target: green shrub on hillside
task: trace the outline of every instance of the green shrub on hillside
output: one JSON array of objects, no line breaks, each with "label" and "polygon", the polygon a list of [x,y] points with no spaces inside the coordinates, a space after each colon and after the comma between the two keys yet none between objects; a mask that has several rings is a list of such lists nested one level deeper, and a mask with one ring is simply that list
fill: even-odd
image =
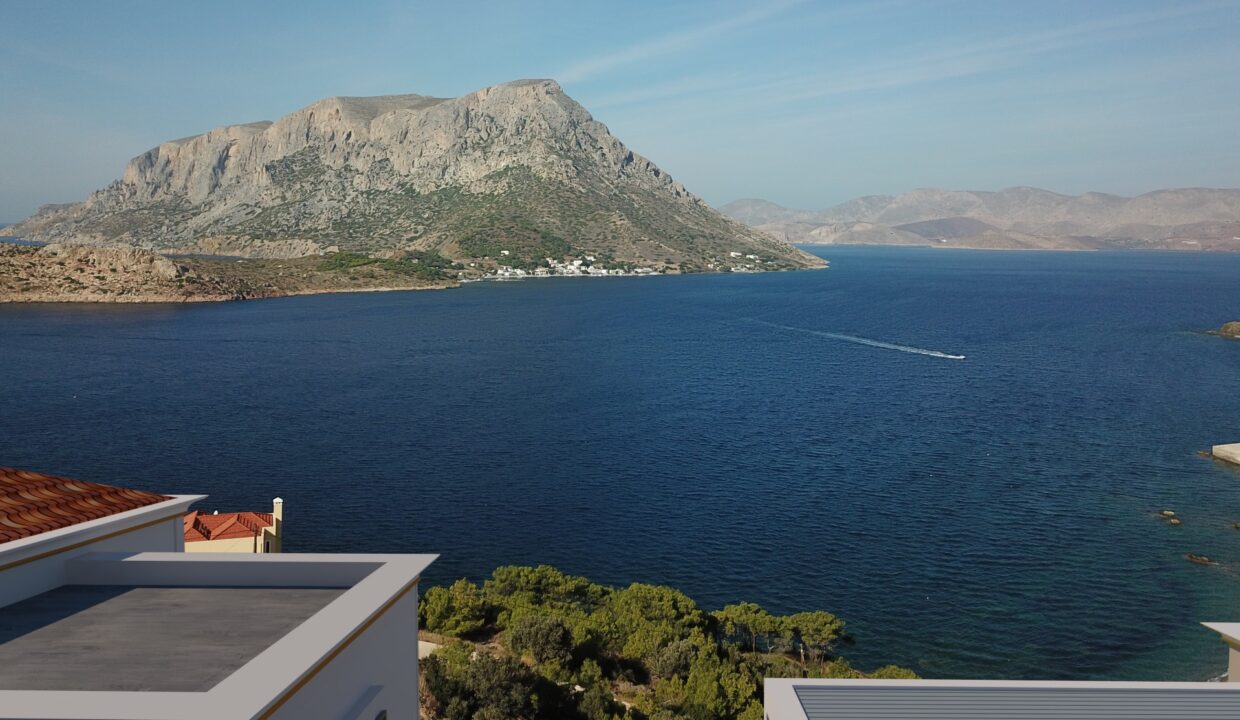
[{"label": "green shrub on hillside", "polygon": [[421,625],[432,632],[458,637],[464,636],[479,631],[485,626],[487,617],[487,607],[477,586],[461,578],[448,588],[436,587],[429,589],[419,603],[419,617]]},{"label": "green shrub on hillside", "polygon": [[322,271],[345,271],[360,267],[371,266],[377,267],[399,275],[414,276],[429,280],[437,280],[447,278],[446,269],[460,267],[435,251],[411,251],[398,258],[390,259],[377,258],[358,253],[348,252],[338,252],[327,255],[319,262],[318,269]]},{"label": "green shrub on hillside", "polygon": [[358,253],[348,252],[337,252],[326,255],[319,263],[318,269],[324,271],[331,271],[344,270],[378,263],[379,259]]},{"label": "green shrub on hillside", "polygon": [[[528,713],[546,711],[540,703],[551,702],[564,717],[682,720],[758,720],[762,717],[761,690],[763,677],[866,677],[832,652],[843,633],[843,621],[822,610],[778,617],[753,603],[738,603],[707,614],[690,598],[674,588],[636,583],[624,588],[608,587],[546,567],[501,567],[480,587],[461,579],[448,588],[431,588],[422,601],[422,625],[433,632],[496,639],[514,654],[532,662],[531,677],[488,658],[482,670],[471,669],[487,652],[462,660],[459,649],[437,664],[427,688],[440,718],[457,718],[464,708],[483,718],[487,708],[504,706],[505,711]],[[475,676],[483,671],[503,674],[519,687],[511,697]],[[909,670],[887,665],[874,673],[874,677],[917,677]],[[561,689],[577,686],[582,690],[551,695],[539,681]],[[532,693],[530,704],[520,705],[514,697],[522,693]],[[626,714],[615,698],[632,703]],[[506,717],[545,717],[537,714],[514,714]]]},{"label": "green shrub on hillside", "polygon": [[563,619],[553,616],[526,614],[513,623],[506,634],[506,639],[509,647],[518,654],[527,653],[538,663],[556,662],[562,665],[566,665],[571,662],[574,645],[571,631]]},{"label": "green shrub on hillside", "polygon": [[421,674],[426,706],[435,717],[446,720],[550,720],[574,716],[572,704],[565,691],[513,658],[505,658],[476,652],[466,643],[457,643],[442,648],[421,662]]}]

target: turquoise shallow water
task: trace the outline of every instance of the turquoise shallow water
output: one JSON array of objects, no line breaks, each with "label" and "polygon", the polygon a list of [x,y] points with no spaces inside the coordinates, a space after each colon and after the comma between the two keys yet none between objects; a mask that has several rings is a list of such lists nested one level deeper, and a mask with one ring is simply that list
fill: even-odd
[{"label": "turquoise shallow water", "polygon": [[[1200,679],[1223,672],[1225,647],[1196,622],[1240,618],[1240,473],[1196,455],[1215,442],[1240,441],[1240,345],[1199,332],[1240,316],[1240,255],[985,252],[898,248],[830,248],[831,270],[796,273],[482,283],[444,292],[336,295],[201,306],[0,306],[0,462],[167,492],[210,493],[205,509],[261,509],[277,494],[286,498],[288,546],[305,551],[441,552],[430,581],[483,576],[499,563],[548,563],[607,582],[650,581],[678,586],[709,607],[747,598],[780,612],[825,608],[845,617],[858,642],[848,655],[862,666],[895,661],[936,677]],[[1185,562],[1188,551],[1220,560],[1208,568]],[[1173,508],[1185,522],[1173,529],[1155,515]]]}]

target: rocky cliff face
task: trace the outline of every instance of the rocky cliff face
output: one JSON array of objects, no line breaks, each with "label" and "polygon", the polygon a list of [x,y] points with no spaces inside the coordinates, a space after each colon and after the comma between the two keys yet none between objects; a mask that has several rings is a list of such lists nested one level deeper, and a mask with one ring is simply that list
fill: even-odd
[{"label": "rocky cliff face", "polygon": [[256,255],[293,255],[333,246],[363,252],[436,249],[455,259],[509,258],[514,263],[589,254],[617,263],[639,263],[669,270],[724,269],[732,252],[758,255],[767,268],[813,266],[819,261],[717,213],[652,163],[632,152],[551,80],[528,80],[499,85],[454,99],[407,95],[370,98],[328,98],[274,121],[231,126],[163,144],[131,160],[120,179],[76,205],[49,206],[6,232],[34,240],[99,244],[120,242],[151,248]]},{"label": "rocky cliff face", "polygon": [[898,196],[867,196],[820,211],[792,210],[758,200],[739,201],[723,206],[725,214],[791,242],[824,242],[823,237],[849,239],[862,235],[878,243],[950,245],[989,247],[1067,249],[1114,248],[1195,250],[1200,249],[1240,251],[1240,190],[1196,188],[1157,191],[1133,198],[1097,193],[1069,196],[1025,186],[992,192],[921,189]]}]

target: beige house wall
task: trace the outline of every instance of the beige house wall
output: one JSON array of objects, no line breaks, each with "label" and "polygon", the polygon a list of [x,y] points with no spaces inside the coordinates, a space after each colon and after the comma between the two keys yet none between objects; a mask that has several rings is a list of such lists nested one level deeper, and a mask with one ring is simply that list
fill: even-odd
[{"label": "beige house wall", "polygon": [[[260,538],[258,538],[259,546],[258,552],[280,553],[282,551],[279,533],[271,528],[264,528]],[[277,519],[277,528],[279,522]]]},{"label": "beige house wall", "polygon": [[185,552],[203,552],[218,553],[222,552],[239,553],[251,553],[262,552],[261,547],[257,542],[257,537],[245,537],[214,540],[185,542]]}]

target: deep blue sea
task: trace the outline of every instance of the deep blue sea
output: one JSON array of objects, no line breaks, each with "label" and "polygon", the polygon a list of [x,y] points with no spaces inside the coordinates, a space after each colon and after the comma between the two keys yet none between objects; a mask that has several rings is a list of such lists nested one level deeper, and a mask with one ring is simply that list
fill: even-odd
[{"label": "deep blue sea", "polygon": [[[208,493],[203,510],[266,509],[273,495],[286,498],[286,546],[293,551],[441,552],[428,582],[485,577],[496,565],[546,563],[608,583],[655,582],[680,587],[709,609],[744,598],[780,613],[825,608],[845,618],[858,643],[845,654],[863,668],[894,661],[934,677],[1191,680],[1223,672],[1226,646],[1197,622],[1240,617],[1240,473],[1196,454],[1215,443],[1240,441],[1240,344],[1200,332],[1240,317],[1240,255],[959,251],[905,248],[825,248],[830,270],[768,274],[489,282],[449,291],[351,294],[187,306],[0,306],[0,463],[169,493]],[[1165,508],[1179,513],[1184,525],[1172,528],[1155,515]],[[1186,562],[1190,551],[1219,560],[1210,567]]]}]

